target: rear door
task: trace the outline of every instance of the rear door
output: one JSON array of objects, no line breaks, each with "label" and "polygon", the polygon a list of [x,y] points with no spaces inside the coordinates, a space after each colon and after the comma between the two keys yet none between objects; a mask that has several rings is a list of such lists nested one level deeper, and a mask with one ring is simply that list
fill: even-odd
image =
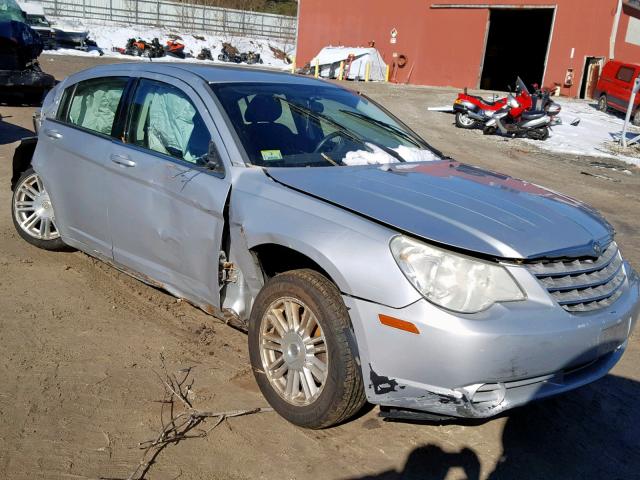
[{"label": "rear door", "polygon": [[630,98],[634,80],[637,75],[636,68],[630,65],[622,64],[618,69],[615,75],[611,95],[608,99],[610,104],[619,110],[626,111]]},{"label": "rear door", "polygon": [[108,191],[106,177],[110,163],[110,151],[114,141],[113,132],[121,103],[129,78],[125,76],[106,76],[81,81],[66,88],[56,118],[46,118],[43,124],[34,161],[34,168],[41,176],[52,201],[56,215],[56,224],[65,242],[91,253],[95,253],[111,259],[111,238],[108,227],[107,204]]},{"label": "rear door", "polygon": [[213,139],[222,155],[226,154],[212,119],[199,95],[186,83],[176,78],[149,73],[139,78],[129,107],[124,143],[112,145],[110,167],[114,175],[109,187],[109,223],[113,241],[114,258],[116,262],[151,278],[173,293],[201,303],[219,305],[218,275],[219,255],[224,225],[223,213],[230,186],[227,178],[206,168],[205,164],[209,141]]}]

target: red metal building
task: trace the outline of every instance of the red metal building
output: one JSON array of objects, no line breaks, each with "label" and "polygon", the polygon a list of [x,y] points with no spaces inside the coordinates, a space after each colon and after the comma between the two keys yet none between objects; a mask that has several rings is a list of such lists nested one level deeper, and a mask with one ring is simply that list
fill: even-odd
[{"label": "red metal building", "polygon": [[[428,85],[496,89],[505,90],[518,74],[528,83],[538,83],[549,87],[560,86],[563,95],[587,97],[603,63],[610,58],[640,64],[640,0],[394,0],[300,0],[297,49],[297,64],[301,66],[309,61],[325,46],[366,46],[373,42],[391,68],[390,79],[395,82]],[[397,60],[401,55],[407,59],[401,68]]]}]

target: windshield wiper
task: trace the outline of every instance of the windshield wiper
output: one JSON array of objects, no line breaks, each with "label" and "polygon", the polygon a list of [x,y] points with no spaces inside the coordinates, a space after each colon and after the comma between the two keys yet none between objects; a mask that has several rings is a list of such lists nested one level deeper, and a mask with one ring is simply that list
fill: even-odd
[{"label": "windshield wiper", "polygon": [[411,135],[392,125],[359,112],[343,109],[338,110],[342,113],[356,117],[378,126],[399,136],[403,138],[418,147],[423,148],[424,146],[422,145]]},{"label": "windshield wiper", "polygon": [[295,111],[300,112],[318,120],[323,120],[336,128],[340,133],[362,145],[368,153],[374,153],[368,144],[374,145],[396,159],[400,162],[405,162],[406,160],[397,152],[390,148],[373,141],[364,138],[356,134],[338,122],[324,114],[317,112],[281,97],[274,97],[290,106]]},{"label": "windshield wiper", "polygon": [[285,103],[293,110],[319,120],[323,120],[330,124],[341,133],[352,140],[362,144],[365,148],[369,149],[363,138],[360,137],[339,123],[327,116],[321,113],[313,111],[313,110],[281,97],[274,97]]}]

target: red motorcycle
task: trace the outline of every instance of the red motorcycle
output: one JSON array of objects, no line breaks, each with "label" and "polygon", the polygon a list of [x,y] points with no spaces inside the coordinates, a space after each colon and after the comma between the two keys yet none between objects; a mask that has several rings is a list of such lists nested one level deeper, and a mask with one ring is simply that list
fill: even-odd
[{"label": "red motorcycle", "polygon": [[[463,93],[460,93],[454,102],[453,108],[455,113],[455,122],[457,127],[467,129],[471,129],[476,128],[482,125],[496,112],[504,107],[507,103],[507,97],[501,98],[492,102],[486,100],[479,96],[468,94],[466,87]],[[533,99],[523,81],[518,77],[516,82],[515,95],[519,107],[510,109],[509,115],[517,119],[523,112],[532,108],[533,104]]]}]

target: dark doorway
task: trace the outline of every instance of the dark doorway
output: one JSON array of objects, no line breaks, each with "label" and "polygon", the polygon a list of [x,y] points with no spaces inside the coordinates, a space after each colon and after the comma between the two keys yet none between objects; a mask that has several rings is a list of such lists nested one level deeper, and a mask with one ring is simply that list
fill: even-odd
[{"label": "dark doorway", "polygon": [[509,86],[513,87],[517,76],[521,77],[527,86],[535,83],[542,84],[546,58],[554,11],[553,9],[491,9],[490,14],[489,30],[480,84],[481,89],[498,90],[507,90]]}]

